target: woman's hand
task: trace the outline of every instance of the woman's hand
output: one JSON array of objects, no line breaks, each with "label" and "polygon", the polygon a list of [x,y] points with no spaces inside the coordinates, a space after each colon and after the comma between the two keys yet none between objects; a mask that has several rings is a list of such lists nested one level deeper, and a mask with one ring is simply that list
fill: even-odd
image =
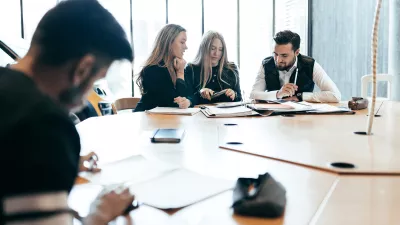
[{"label": "woman's hand", "polygon": [[182,97],[178,97],[174,98],[174,103],[178,104],[179,106],[179,108],[184,109],[189,108],[190,104],[191,104],[190,100],[186,99],[188,98]]},{"label": "woman's hand", "polygon": [[200,94],[202,98],[206,99],[211,100],[211,97],[214,93],[214,91],[208,88],[204,88],[200,90]]},{"label": "woman's hand", "polygon": [[235,99],[236,95],[236,93],[231,89],[227,89],[225,93],[227,97],[228,97],[233,101]]},{"label": "woman's hand", "polygon": [[177,76],[177,78],[179,78],[184,80],[184,70],[186,63],[186,61],[182,58],[175,58],[174,61],[174,68],[176,72]]}]

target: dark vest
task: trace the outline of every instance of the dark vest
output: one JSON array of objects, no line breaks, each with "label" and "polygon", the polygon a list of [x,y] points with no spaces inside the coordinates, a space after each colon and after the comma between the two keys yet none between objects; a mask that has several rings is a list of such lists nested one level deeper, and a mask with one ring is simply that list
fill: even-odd
[{"label": "dark vest", "polygon": [[[315,83],[313,81],[313,70],[315,61],[313,58],[299,54],[297,58],[297,64],[298,72],[296,85],[298,86],[298,92],[313,92]],[[279,73],[277,69],[275,64],[274,57],[270,56],[263,60],[262,64],[265,72],[265,76],[266,88],[269,91],[273,91],[280,90],[281,86],[279,79]],[[296,70],[294,70],[289,80],[290,83],[294,83],[295,78]]]}]

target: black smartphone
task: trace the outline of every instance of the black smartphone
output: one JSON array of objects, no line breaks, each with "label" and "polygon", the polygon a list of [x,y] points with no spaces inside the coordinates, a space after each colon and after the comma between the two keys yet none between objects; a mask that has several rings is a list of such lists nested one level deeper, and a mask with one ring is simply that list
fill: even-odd
[{"label": "black smartphone", "polygon": [[218,97],[226,93],[226,90],[222,90],[222,91],[215,93],[211,96],[211,99]]},{"label": "black smartphone", "polygon": [[151,141],[154,143],[179,143],[182,139],[184,135],[185,132],[184,129],[157,129],[158,130],[155,130],[153,136],[152,134]]}]

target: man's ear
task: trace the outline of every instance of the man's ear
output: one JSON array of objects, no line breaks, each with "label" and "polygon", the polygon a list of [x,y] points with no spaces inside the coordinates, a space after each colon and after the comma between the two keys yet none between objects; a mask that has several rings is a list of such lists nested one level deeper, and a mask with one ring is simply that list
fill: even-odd
[{"label": "man's ear", "polygon": [[300,49],[300,48],[295,51],[295,56],[297,57],[299,55]]},{"label": "man's ear", "polygon": [[88,54],[84,56],[77,62],[76,67],[73,73],[73,77],[72,81],[75,87],[79,85],[90,76],[93,69],[95,65],[95,58],[93,55],[89,54]]}]

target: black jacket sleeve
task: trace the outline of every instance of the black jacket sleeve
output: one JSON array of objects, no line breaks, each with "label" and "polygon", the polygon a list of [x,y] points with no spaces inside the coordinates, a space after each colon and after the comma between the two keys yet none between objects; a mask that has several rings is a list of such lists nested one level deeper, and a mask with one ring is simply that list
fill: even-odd
[{"label": "black jacket sleeve", "polygon": [[173,83],[170,75],[166,67],[154,66],[149,66],[143,70],[143,86],[144,92],[140,101],[136,107],[135,112],[148,110],[157,107],[179,107],[178,104],[174,103],[174,98],[179,97],[188,97],[187,85],[185,81],[181,79],[177,79],[174,87]]},{"label": "black jacket sleeve", "polygon": [[196,87],[197,85],[195,84],[194,73],[193,68],[191,64],[188,64],[185,68],[185,74],[184,72],[185,77],[186,89],[187,93],[187,97],[191,102],[191,108],[199,103],[198,96],[198,91]]},{"label": "black jacket sleeve", "polygon": [[229,71],[231,74],[234,80],[235,79],[236,79],[235,85],[233,89],[235,91],[236,95],[234,101],[242,101],[242,95],[240,85],[239,71],[236,65],[234,66],[234,70],[237,75],[235,78],[235,75],[232,71]]}]

